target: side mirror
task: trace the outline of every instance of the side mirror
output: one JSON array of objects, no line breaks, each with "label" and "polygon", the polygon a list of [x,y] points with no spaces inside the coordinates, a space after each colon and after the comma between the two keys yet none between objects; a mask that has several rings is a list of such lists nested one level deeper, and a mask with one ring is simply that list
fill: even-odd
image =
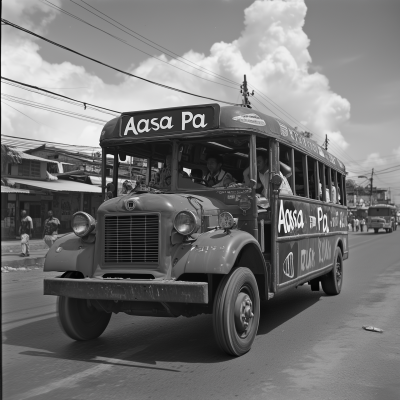
[{"label": "side mirror", "polygon": [[283,181],[283,180],[280,174],[276,174],[276,172],[272,177],[270,181],[273,187],[273,190],[278,190],[281,185]]}]

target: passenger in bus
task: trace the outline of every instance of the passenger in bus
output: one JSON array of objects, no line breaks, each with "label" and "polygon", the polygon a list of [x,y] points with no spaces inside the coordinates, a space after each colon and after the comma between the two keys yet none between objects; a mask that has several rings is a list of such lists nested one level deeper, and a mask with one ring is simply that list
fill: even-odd
[{"label": "passenger in bus", "polygon": [[[262,151],[257,151],[257,179],[256,190],[257,196],[263,196],[269,200],[269,188],[270,174],[268,166],[269,166],[269,161],[268,152]],[[282,179],[282,183],[280,187],[280,193],[288,195],[294,195],[285,175],[280,171],[279,173]],[[246,186],[251,187],[250,177],[249,172],[249,167],[243,171],[244,182]],[[290,167],[283,163],[279,164],[283,164],[285,173],[289,176],[292,173]]]},{"label": "passenger in bus", "polygon": [[337,203],[336,188],[334,184],[333,183],[331,189],[332,193],[332,197],[331,201],[336,204]]},{"label": "passenger in bus", "polygon": [[167,187],[171,185],[171,172],[172,160],[172,156],[173,155],[169,154],[166,157],[164,166],[160,171],[160,176],[159,187],[163,188]]},{"label": "passenger in bus", "polygon": [[209,154],[206,159],[209,172],[205,177],[204,180],[207,184],[208,187],[222,187],[227,186],[231,183],[235,181],[231,174],[227,172],[222,169],[223,162],[223,158],[218,154]]}]

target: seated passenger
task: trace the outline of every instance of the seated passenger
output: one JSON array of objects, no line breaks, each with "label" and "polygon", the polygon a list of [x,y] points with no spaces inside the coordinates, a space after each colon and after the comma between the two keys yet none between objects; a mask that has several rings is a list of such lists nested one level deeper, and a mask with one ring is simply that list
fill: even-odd
[{"label": "seated passenger", "polygon": [[172,160],[172,156],[173,155],[169,154],[166,157],[164,166],[160,171],[160,179],[159,184],[158,186],[162,188],[167,187],[171,185],[171,174]]},{"label": "seated passenger", "polygon": [[207,167],[209,172],[204,179],[208,187],[222,187],[226,186],[235,181],[231,174],[227,172],[222,169],[223,159],[219,154],[211,154],[207,156]]},{"label": "seated passenger", "polygon": [[[270,174],[268,166],[269,165],[268,158],[269,160],[268,152],[262,151],[257,151],[257,179],[256,192],[259,196],[263,196],[269,200],[269,190]],[[280,193],[283,194],[294,195],[288,181],[281,171],[279,173],[282,179],[282,183],[280,187]],[[243,175],[245,184],[250,187],[252,186],[250,182],[249,171],[249,167],[244,170]],[[287,173],[291,173],[290,168],[286,166],[288,168]]]}]

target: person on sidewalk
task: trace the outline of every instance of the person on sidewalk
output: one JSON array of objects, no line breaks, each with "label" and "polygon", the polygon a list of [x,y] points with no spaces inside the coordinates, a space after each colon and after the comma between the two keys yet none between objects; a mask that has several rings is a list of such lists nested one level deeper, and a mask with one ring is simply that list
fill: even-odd
[{"label": "person on sidewalk", "polygon": [[364,218],[362,218],[360,222],[360,231],[362,232],[364,231],[364,227],[366,222]]},{"label": "person on sidewalk", "polygon": [[48,219],[46,219],[44,224],[43,239],[48,247],[51,248],[51,247],[57,238],[58,230],[59,224],[60,226],[60,221],[56,218],[53,215],[53,213],[50,209],[48,212]]},{"label": "person on sidewalk", "polygon": [[31,217],[27,215],[27,214],[26,210],[22,210],[21,213],[21,220],[19,229],[19,233],[21,238],[21,252],[20,256],[22,257],[29,256],[29,239],[33,232],[33,222]]},{"label": "person on sidewalk", "polygon": [[356,232],[360,231],[359,230],[360,222],[358,218],[355,219],[355,224]]}]

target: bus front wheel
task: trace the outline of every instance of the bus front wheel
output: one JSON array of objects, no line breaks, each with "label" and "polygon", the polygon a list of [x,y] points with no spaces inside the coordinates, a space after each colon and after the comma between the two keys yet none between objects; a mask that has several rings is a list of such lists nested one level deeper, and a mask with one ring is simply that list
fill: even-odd
[{"label": "bus front wheel", "polygon": [[378,228],[374,228],[375,235],[376,234],[377,234],[379,230]]},{"label": "bus front wheel", "polygon": [[111,313],[102,312],[93,307],[88,300],[82,299],[71,298],[60,296],[57,302],[57,314],[60,325],[65,334],[74,340],[83,341],[94,339],[100,336],[106,328],[111,318]]},{"label": "bus front wheel", "polygon": [[328,295],[338,295],[341,291],[343,280],[343,259],[341,249],[337,246],[335,253],[334,266],[332,270],[327,274],[322,277],[321,282],[322,288],[324,292]]},{"label": "bus front wheel", "polygon": [[213,311],[213,324],[214,332],[218,346],[227,353],[234,356],[240,356],[249,351],[255,338],[258,329],[260,314],[260,303],[258,287],[256,280],[252,272],[248,268],[240,267],[223,278],[218,288],[214,302]]}]

